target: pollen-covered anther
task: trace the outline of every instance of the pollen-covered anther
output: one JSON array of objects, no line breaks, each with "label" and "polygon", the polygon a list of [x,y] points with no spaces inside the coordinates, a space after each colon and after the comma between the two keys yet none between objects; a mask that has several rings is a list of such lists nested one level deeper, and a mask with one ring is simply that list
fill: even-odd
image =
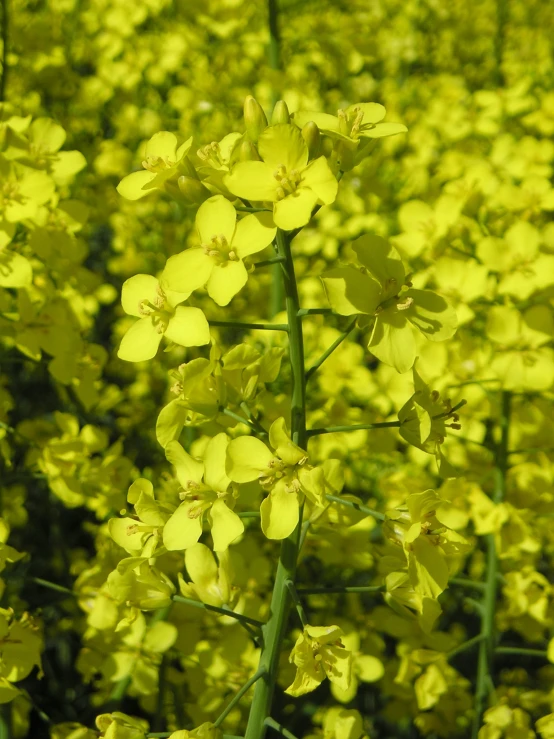
[{"label": "pollen-covered anther", "polygon": [[161,172],[174,166],[175,163],[170,161],[167,157],[153,156],[148,156],[142,163],[143,168],[150,172],[155,173]]},{"label": "pollen-covered anther", "polygon": [[404,301],[397,304],[396,306],[399,311],[406,310],[410,308],[413,304],[414,301],[412,297],[407,297]]},{"label": "pollen-covered anther", "polygon": [[435,402],[439,399],[440,395],[440,394],[437,390],[433,390],[431,393],[431,398],[433,402]]},{"label": "pollen-covered anther", "polygon": [[172,394],[179,395],[182,393],[183,389],[183,385],[181,382],[177,381],[170,387],[170,391]]},{"label": "pollen-covered anther", "polygon": [[461,430],[462,427],[460,423],[453,423],[451,424],[445,424],[446,426],[455,430]]},{"label": "pollen-covered anther", "polygon": [[128,526],[126,530],[126,534],[129,536],[133,535],[138,532],[139,529],[138,524],[132,524]]}]

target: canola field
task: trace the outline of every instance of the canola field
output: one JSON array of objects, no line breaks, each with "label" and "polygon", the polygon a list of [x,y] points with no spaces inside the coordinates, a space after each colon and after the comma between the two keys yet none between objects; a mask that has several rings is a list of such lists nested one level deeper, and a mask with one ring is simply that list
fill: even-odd
[{"label": "canola field", "polygon": [[538,0],[0,0],[0,739],[554,739],[554,3]]}]

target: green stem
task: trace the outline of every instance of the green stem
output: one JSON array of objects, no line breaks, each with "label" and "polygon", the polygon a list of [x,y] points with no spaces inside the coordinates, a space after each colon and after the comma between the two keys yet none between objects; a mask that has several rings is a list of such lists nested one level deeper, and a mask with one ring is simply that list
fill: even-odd
[{"label": "green stem", "polygon": [[214,722],[214,727],[218,728],[234,707],[247,692],[260,678],[265,676],[265,669],[258,669],[256,673],[241,687],[233,698],[216,720]]},{"label": "green stem", "polygon": [[272,258],[256,262],[253,263],[253,266],[257,268],[283,263],[284,259],[280,255]]},{"label": "green stem", "polygon": [[287,324],[254,323],[247,322],[214,320],[209,320],[209,325],[219,327],[234,328],[244,330],[274,330],[288,332],[289,329]]},{"label": "green stem", "polygon": [[330,308],[309,308],[307,309],[301,309],[297,312],[299,317],[304,317],[312,315],[332,315],[334,311]]},{"label": "green stem", "polygon": [[310,438],[313,436],[331,433],[343,433],[352,432],[360,430],[370,430],[384,428],[397,428],[401,425],[400,421],[392,421],[390,422],[383,422],[371,424],[364,424],[344,426],[330,426],[328,427],[311,429],[307,431],[307,437]]},{"label": "green stem", "polygon": [[256,429],[260,435],[267,435],[268,433],[256,417],[255,417],[245,401],[240,402],[240,408],[244,411],[250,422]]},{"label": "green stem", "polygon": [[260,518],[260,511],[248,511],[244,512],[238,512],[237,515],[241,518]]},{"label": "green stem", "polygon": [[182,596],[178,595],[174,595],[172,599],[174,602],[200,608],[234,618],[239,621],[262,628],[264,624],[257,620],[224,608],[211,605]]},{"label": "green stem", "polygon": [[383,584],[378,586],[348,586],[326,587],[315,587],[297,588],[297,593],[303,595],[313,594],[356,593],[376,593],[385,591],[387,589]]},{"label": "green stem", "polygon": [[5,102],[5,98],[7,77],[7,66],[8,44],[8,35],[9,19],[8,4],[9,0],[1,0],[2,10],[2,33],[1,37],[2,41],[2,58],[1,62],[2,66],[0,82],[0,102]]},{"label": "green stem", "polygon": [[268,212],[272,212],[272,211],[265,208],[258,208],[246,206],[238,206],[234,205],[236,211],[251,213]]},{"label": "green stem", "polygon": [[77,597],[77,593],[70,589],[52,582],[45,580],[41,578],[33,577],[29,577],[28,580],[43,587],[50,589],[54,591]]},{"label": "green stem", "polygon": [[[267,6],[268,14],[268,28],[269,32],[268,55],[268,63],[271,70],[276,74],[281,70],[279,15],[277,0],[268,0]],[[283,308],[284,294],[281,265],[276,263],[272,268],[269,310],[271,318],[281,312]],[[271,107],[274,107],[280,96],[273,83],[272,85],[271,94]]]},{"label": "green stem", "polygon": [[[300,512],[298,525],[293,533],[282,542],[271,601],[268,622],[263,628],[264,645],[260,658],[259,670],[265,670],[265,678],[256,683],[244,739],[263,739],[266,728],[265,720],[270,714],[281,649],[290,606],[290,596],[286,583],[295,581],[296,570],[302,525],[302,517]],[[291,419],[290,428],[293,442],[305,450],[307,443],[306,422],[304,347],[303,343],[302,320],[298,315],[300,308],[293,260],[290,245],[290,237],[278,228],[276,240],[278,254],[285,258],[285,268],[281,269],[289,329],[289,352],[292,380],[291,409]]]},{"label": "green stem", "polygon": [[[255,627],[244,621],[237,621],[240,625],[250,636],[253,639],[257,646],[261,646],[261,636],[259,628]],[[225,604],[221,607],[225,610],[229,612],[229,615],[233,616],[235,614],[230,607]]]},{"label": "green stem", "polygon": [[546,650],[530,649],[526,648],[510,647],[497,647],[495,650],[495,654],[503,655],[516,655],[520,656],[537,657],[548,661],[548,655]]},{"label": "green stem", "polygon": [[321,356],[306,372],[306,380],[308,380],[340,345],[352,332],[355,328],[357,323],[357,317],[351,321],[346,330],[339,335],[339,336]]},{"label": "green stem", "polygon": [[297,737],[279,723],[272,719],[273,718],[268,717],[264,722],[266,726],[273,729],[280,734],[286,738],[284,739],[297,739]]},{"label": "green stem", "polygon": [[0,739],[10,739],[12,734],[12,715],[11,704],[5,704],[0,707]]},{"label": "green stem", "polygon": [[303,628],[308,625],[308,621],[303,607],[298,596],[294,583],[289,580],[285,583],[288,589],[299,618]]},{"label": "green stem", "polygon": [[459,654],[460,654],[470,649],[477,644],[482,641],[484,637],[482,633],[464,642],[457,647],[448,652],[446,656],[448,662],[449,661]]},{"label": "green stem", "polygon": [[[254,423],[247,418],[244,418],[230,410],[226,408],[221,407],[219,412],[250,428],[256,435],[257,429]],[[265,435],[268,433],[263,430]]]},{"label": "green stem", "polygon": [[[485,537],[486,549],[486,576],[481,629],[482,640],[479,647],[475,701],[475,710],[472,734],[472,739],[477,739],[489,691],[490,682],[492,678],[496,636],[495,627],[496,602],[498,582],[498,561],[494,534],[490,534]],[[497,449],[495,475],[496,479],[492,499],[495,504],[501,503],[504,498],[506,489],[506,478],[508,467],[508,452],[510,425],[511,403],[511,394],[505,390],[501,395],[501,415],[500,419],[501,439]]]},{"label": "green stem", "polygon": [[330,495],[326,495],[326,499],[331,502],[335,502],[354,509],[361,512],[371,516],[377,520],[384,521],[385,519],[385,515],[379,512],[357,503],[353,501],[346,500],[337,496]]}]

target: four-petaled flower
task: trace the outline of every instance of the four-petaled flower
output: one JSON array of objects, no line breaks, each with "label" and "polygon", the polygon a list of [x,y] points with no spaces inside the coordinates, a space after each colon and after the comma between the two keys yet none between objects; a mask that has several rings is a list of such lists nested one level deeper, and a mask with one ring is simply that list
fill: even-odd
[{"label": "four-petaled flower", "polygon": [[117,187],[119,194],[129,200],[138,200],[158,189],[164,189],[167,182],[171,179],[176,179],[180,173],[184,173],[186,169],[183,164],[192,144],[192,137],[177,147],[177,137],[172,132],[162,131],[154,135],[147,143],[145,149],[145,157],[142,162],[143,170],[132,173],[123,178]]},{"label": "four-petaled flower", "polygon": [[347,690],[350,684],[352,669],[352,653],[345,648],[340,637],[344,634],[338,626],[323,627],[306,625],[302,633],[297,640],[289,659],[297,668],[295,679],[285,692],[296,697],[303,695],[314,690],[326,677],[342,690]]},{"label": "four-petaled flower", "polygon": [[210,296],[219,306],[226,306],[246,283],[249,276],[242,259],[261,251],[273,241],[276,231],[270,213],[258,213],[248,215],[237,222],[237,214],[232,204],[221,195],[217,195],[205,201],[198,210],[196,218],[196,229],[202,246],[190,248],[168,259],[166,266],[162,275],[162,284],[170,289],[190,292],[205,285]]},{"label": "four-petaled flower", "polygon": [[224,183],[231,193],[238,197],[260,202],[268,201],[273,203],[273,215],[275,224],[280,228],[286,230],[293,230],[307,224],[316,204],[331,204],[336,198],[338,183],[323,155],[308,164],[309,153],[300,131],[296,126],[289,124],[279,124],[267,128],[260,136],[258,142],[258,151],[264,161],[248,161],[235,164],[230,173],[224,177]]},{"label": "four-petaled flower", "polygon": [[139,318],[128,330],[121,342],[118,352],[118,357],[126,361],[137,362],[152,359],[156,354],[163,336],[176,344],[187,347],[204,345],[210,342],[209,324],[200,308],[179,306],[190,294],[172,292],[162,288],[159,281],[155,277],[140,273],[126,280],[122,289],[122,306],[126,313]]},{"label": "four-petaled flower", "polygon": [[180,495],[183,501],[166,523],[163,532],[163,542],[168,550],[184,550],[197,543],[202,533],[202,520],[205,513],[210,525],[215,552],[225,551],[231,542],[243,533],[244,525],[238,515],[232,509],[236,500],[230,478],[225,474],[225,464],[226,452],[229,441],[225,433],[221,433],[210,439],[207,445],[203,461],[190,456],[177,441],[172,441],[165,447],[166,457],[174,465],[178,479],[183,489]]}]

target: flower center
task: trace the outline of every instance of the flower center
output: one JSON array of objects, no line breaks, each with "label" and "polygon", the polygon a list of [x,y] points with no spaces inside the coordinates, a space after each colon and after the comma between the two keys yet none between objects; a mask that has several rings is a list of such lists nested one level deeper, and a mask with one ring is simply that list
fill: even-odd
[{"label": "flower center", "polygon": [[159,156],[147,156],[145,160],[142,161],[143,168],[153,173],[158,173],[171,168],[175,166],[175,162],[172,162],[167,156],[163,157]]},{"label": "flower center", "polygon": [[277,194],[278,200],[282,200],[289,195],[295,192],[301,181],[301,176],[299,171],[295,169],[291,169],[288,173],[284,164],[280,164],[273,174],[278,183]]},{"label": "flower center", "polygon": [[214,168],[219,169],[225,165],[221,153],[220,147],[218,142],[213,141],[209,144],[197,150],[197,156],[202,160]]},{"label": "flower center", "polygon": [[202,249],[207,256],[214,258],[219,262],[228,261],[239,261],[239,257],[228,242],[226,238],[223,234],[211,236],[210,242],[206,244],[202,244]]},{"label": "flower center", "polygon": [[157,293],[153,302],[147,299],[139,301],[138,309],[141,316],[146,317],[150,317],[158,333],[164,333],[171,318],[174,312],[167,304],[165,294],[158,284]]}]

